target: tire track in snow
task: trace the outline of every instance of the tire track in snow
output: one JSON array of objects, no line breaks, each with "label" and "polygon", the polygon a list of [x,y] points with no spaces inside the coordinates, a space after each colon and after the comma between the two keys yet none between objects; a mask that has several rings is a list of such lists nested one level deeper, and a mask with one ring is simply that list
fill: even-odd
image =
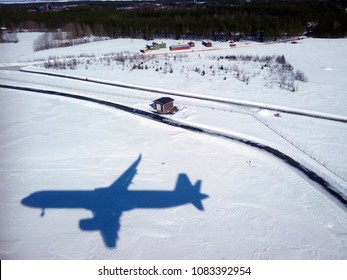
[{"label": "tire track in snow", "polygon": [[304,174],[311,180],[319,184],[325,192],[329,194],[334,198],[339,201],[345,211],[347,208],[347,199],[344,194],[331,185],[326,179],[306,167],[291,157],[274,148],[254,141],[220,132],[211,129],[201,128],[197,126],[186,124],[176,120],[173,120],[157,114],[133,108],[112,102],[90,97],[56,91],[39,89],[33,88],[0,84],[0,87],[8,89],[25,91],[70,98],[99,104],[117,109],[139,116],[171,126],[181,128],[190,131],[209,135],[220,138],[239,142],[247,145],[267,152],[280,159],[292,167]]}]

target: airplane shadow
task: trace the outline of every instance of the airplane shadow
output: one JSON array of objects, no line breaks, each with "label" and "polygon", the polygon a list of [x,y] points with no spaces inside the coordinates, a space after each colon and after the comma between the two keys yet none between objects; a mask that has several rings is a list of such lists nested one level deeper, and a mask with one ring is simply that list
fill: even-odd
[{"label": "airplane shadow", "polygon": [[120,229],[120,219],[123,212],[138,208],[158,209],[163,208],[176,207],[190,203],[200,210],[204,210],[201,200],[205,199],[209,196],[200,192],[201,184],[201,179],[192,185],[187,175],[182,173],[178,175],[178,177],[175,189],[171,191],[158,191],[148,190],[144,191],[134,190],[127,190],[137,172],[137,168],[142,158],[140,154],[137,160],[112,184],[108,187],[91,190],[71,190],[67,191],[51,190],[34,192],[20,202],[25,206],[32,207],[41,209],[41,216],[45,216],[45,209],[53,208],[64,209],[75,209],[80,208],[90,210],[93,214],[93,218],[81,219],[79,223],[80,230],[91,231],[99,230],[103,239],[105,246],[111,248],[116,248],[116,244],[118,239],[118,233]]}]

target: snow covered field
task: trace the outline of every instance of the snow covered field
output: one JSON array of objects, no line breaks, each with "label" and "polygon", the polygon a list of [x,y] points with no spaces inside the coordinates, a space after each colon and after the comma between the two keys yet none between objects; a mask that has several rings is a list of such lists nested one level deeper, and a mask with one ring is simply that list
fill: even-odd
[{"label": "snow covered field", "polygon": [[[88,102],[10,89],[1,88],[0,163],[1,182],[0,259],[347,259],[347,216],[345,207],[323,191],[321,187],[284,162],[263,151],[235,142],[171,127],[124,112]],[[223,43],[214,43],[217,50],[200,52],[203,48],[199,46],[191,53],[182,53],[181,62],[178,55],[155,55],[142,64],[145,69],[132,69],[133,64],[123,65],[98,59],[87,64],[87,59],[80,63],[75,70],[52,70],[39,65],[32,69],[153,87],[211,96],[237,99],[343,116],[347,117],[346,70],[347,40],[329,40],[305,39],[296,44],[287,43],[267,45],[239,43],[236,48],[225,50]],[[289,155],[324,178],[347,196],[347,124],[287,114],[276,117],[272,111],[177,97],[174,101],[181,110],[170,117],[186,123],[246,138],[275,148]],[[32,41],[40,34],[24,33],[19,35],[19,44],[0,44],[1,58],[0,84],[52,90],[99,98],[143,110],[150,110],[149,104],[161,94],[133,90],[15,71],[18,62],[24,67],[37,59],[46,59],[50,56],[91,55],[101,58],[108,54],[124,51],[137,52],[148,43],[142,40],[119,39],[33,53],[31,49]],[[119,214],[119,228],[114,248],[105,244],[100,230],[83,230],[82,221],[94,215],[84,207],[61,206],[43,211],[39,208],[27,207],[20,202],[25,198],[42,191],[92,191],[97,188],[109,186],[118,179],[124,183],[122,174],[135,163],[139,163],[132,184],[127,188],[130,194],[141,193],[149,206],[127,209],[126,205],[117,206],[113,216],[115,225]],[[213,57],[231,55],[283,55],[294,68],[304,72],[308,77],[308,83],[298,82],[298,91],[291,92],[275,85],[269,87],[262,75],[251,76],[248,84],[229,73],[226,78],[216,70],[215,76],[210,70],[220,62]],[[201,193],[209,196],[201,200],[204,209],[192,198],[192,203],[183,203],[180,199],[196,187],[201,179]],[[179,196],[174,191],[176,184],[188,190]],[[244,72],[254,71],[254,64],[244,63]],[[195,67],[206,68],[205,75],[189,70]],[[177,180],[186,176],[193,186]],[[173,74],[169,69],[164,73],[164,66],[172,66]],[[168,198],[158,198],[164,190]],[[77,195],[76,205],[84,201]],[[98,206],[95,211],[104,211],[105,207]],[[141,153],[141,161],[136,161]]]}]

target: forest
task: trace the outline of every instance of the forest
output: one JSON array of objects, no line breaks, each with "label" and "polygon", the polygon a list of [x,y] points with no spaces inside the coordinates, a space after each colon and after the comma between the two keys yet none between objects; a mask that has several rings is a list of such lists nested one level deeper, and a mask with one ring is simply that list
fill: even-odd
[{"label": "forest", "polygon": [[305,35],[324,38],[332,38],[347,37],[347,13],[345,9],[336,5],[330,5],[326,3],[309,2],[297,3],[287,2],[265,3],[253,3],[233,5],[227,4],[223,1],[203,4],[173,4],[167,3],[152,5],[130,6],[122,6],[105,2],[93,2],[76,5],[66,5],[58,9],[52,9],[48,11],[39,11],[34,4],[18,5],[0,5],[0,24],[10,30],[48,31],[53,32],[58,30],[67,32],[71,38],[78,38],[91,35],[98,36],[106,36],[110,38],[128,37],[133,38],[143,38],[149,40],[157,38],[193,39],[202,38],[217,40],[236,40],[243,37],[251,38],[262,41],[275,40],[288,36],[300,36]]}]

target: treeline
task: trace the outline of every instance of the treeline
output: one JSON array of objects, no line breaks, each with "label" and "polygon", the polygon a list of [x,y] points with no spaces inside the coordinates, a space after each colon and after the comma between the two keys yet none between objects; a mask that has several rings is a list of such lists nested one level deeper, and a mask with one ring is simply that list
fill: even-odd
[{"label": "treeline", "polygon": [[59,32],[46,32],[39,36],[33,43],[33,50],[35,51],[39,51],[47,49],[64,47],[71,46],[88,43],[100,41],[110,39],[107,37],[101,37],[89,36],[70,38],[68,38],[72,36],[67,33],[68,32],[57,31]]},{"label": "treeline", "polygon": [[50,31],[63,30],[68,32],[69,36],[76,38],[90,35],[99,36],[106,36],[111,38],[124,37],[152,39],[157,38],[207,38],[219,40],[226,40],[233,39],[238,32],[244,36],[256,36],[261,40],[271,40],[285,36],[297,36],[306,33],[311,36],[332,38],[343,37],[347,36],[347,14],[345,10],[336,6],[332,6],[322,3],[309,3],[293,4],[285,2],[279,3],[238,5],[234,6],[217,4],[211,5],[166,5],[164,9],[152,8],[155,6],[130,9],[121,9],[116,5],[98,3],[88,4],[72,7],[62,11],[38,13],[33,11],[29,12],[28,6],[4,5],[0,7],[0,24],[10,29],[19,29],[43,31]]}]

